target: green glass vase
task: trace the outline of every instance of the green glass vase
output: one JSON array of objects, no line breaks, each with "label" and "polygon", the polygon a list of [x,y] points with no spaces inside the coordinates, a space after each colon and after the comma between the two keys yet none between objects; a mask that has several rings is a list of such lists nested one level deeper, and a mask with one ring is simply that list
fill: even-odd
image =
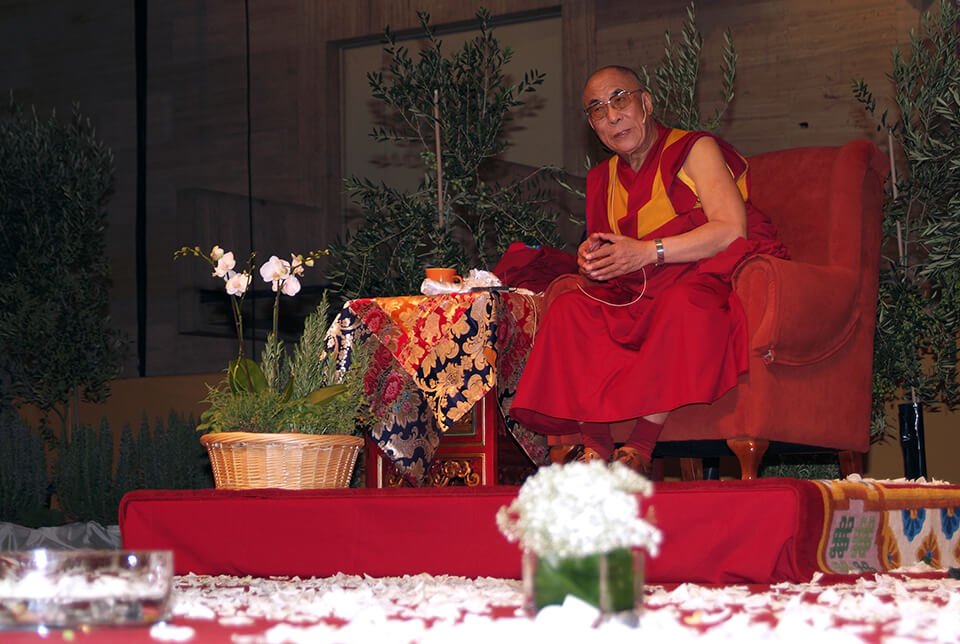
[{"label": "green glass vase", "polygon": [[623,548],[604,553],[552,560],[529,551],[523,553],[522,568],[525,608],[528,614],[533,615],[546,606],[562,604],[568,595],[574,596],[598,608],[602,616],[622,615],[635,619],[641,613],[643,596],[644,560],[642,551]]}]

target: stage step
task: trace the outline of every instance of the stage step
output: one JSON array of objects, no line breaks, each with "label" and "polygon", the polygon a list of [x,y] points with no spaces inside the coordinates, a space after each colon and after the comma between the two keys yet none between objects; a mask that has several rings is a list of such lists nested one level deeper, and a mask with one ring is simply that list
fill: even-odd
[{"label": "stage step", "polygon": [[[138,491],[125,495],[119,512],[123,546],[136,549],[173,549],[177,573],[318,577],[344,573],[381,577],[423,573],[477,577],[520,578],[520,551],[499,533],[495,519],[496,511],[516,497],[517,487],[495,486],[468,488],[362,489],[303,491],[260,490]],[[870,570],[887,571],[923,561],[937,569],[957,568],[960,557],[960,487],[949,485],[919,485],[874,482],[764,479],[749,481],[659,482],[649,508],[664,537],[660,555],[647,563],[647,580],[652,583],[766,583],[808,581],[815,571],[843,574]]]},{"label": "stage step", "polygon": [[[520,578],[520,553],[517,546],[506,541],[496,527],[495,512],[515,498],[517,487],[498,486],[473,488],[220,491],[136,491],[124,496],[119,513],[124,547],[174,549],[177,573],[319,577],[342,573],[390,576],[419,573]],[[807,483],[783,479],[758,481],[714,481],[659,484],[651,505],[656,522],[665,534],[660,556],[647,564],[647,579],[653,583],[688,581],[713,582],[767,582],[809,579],[816,567],[816,546],[821,532],[823,505],[820,494]]]}]

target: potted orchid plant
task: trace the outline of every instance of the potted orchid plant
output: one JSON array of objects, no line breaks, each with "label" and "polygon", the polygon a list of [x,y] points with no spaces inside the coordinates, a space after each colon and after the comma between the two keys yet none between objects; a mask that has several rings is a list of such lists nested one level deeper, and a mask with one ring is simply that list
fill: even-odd
[{"label": "potted orchid plant", "polygon": [[[301,290],[301,276],[327,251],[315,251],[304,255],[292,253],[290,261],[272,256],[258,268],[259,275],[274,291],[272,327],[258,362],[245,354],[242,305],[256,270],[253,253],[244,268],[238,269],[235,254],[215,245],[208,254],[195,247],[181,247],[174,255],[175,259],[190,255],[204,259],[212,269],[212,276],[222,280],[230,300],[238,343],[237,357],[229,362],[224,380],[215,387],[210,387],[205,401],[210,405],[201,415],[197,429],[208,433],[200,439],[208,449],[218,487],[326,487],[335,486],[308,481],[304,484],[279,482],[274,478],[220,484],[239,466],[224,464],[218,476],[218,465],[228,451],[231,459],[239,449],[257,445],[261,453],[272,445],[277,447],[270,460],[276,460],[278,455],[297,456],[297,451],[291,449],[291,442],[307,444],[314,450],[328,450],[331,445],[348,448],[353,452],[348,467],[337,476],[338,486],[349,480],[356,457],[363,440],[357,433],[358,419],[362,424],[368,405],[361,380],[367,363],[363,346],[353,353],[349,370],[339,366],[335,352],[327,352],[325,339],[329,305],[325,296],[305,321],[303,332],[290,354],[278,334],[280,301],[282,297],[295,297]],[[297,458],[307,458],[310,465],[285,465],[280,469],[311,477],[315,458],[301,455]]]}]

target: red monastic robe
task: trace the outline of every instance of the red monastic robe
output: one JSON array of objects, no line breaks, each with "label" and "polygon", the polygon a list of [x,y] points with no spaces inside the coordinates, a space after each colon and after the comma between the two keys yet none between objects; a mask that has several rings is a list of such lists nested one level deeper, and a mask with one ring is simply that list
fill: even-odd
[{"label": "red monastic robe", "polygon": [[[605,283],[592,282],[578,275],[559,279],[568,281],[549,305],[522,376],[510,414],[523,425],[541,433],[566,433],[580,431],[577,422],[609,423],[670,411],[687,404],[712,402],[734,386],[748,365],[745,314],[729,283],[733,270],[745,257],[758,252],[787,256],[768,218],[750,204],[748,162],[723,140],[716,139],[746,204],[748,239],[738,239],[718,255],[693,263],[653,265]],[[587,176],[587,232],[604,231],[646,239],[665,238],[691,230],[707,222],[693,184],[681,168],[694,142],[708,133],[659,128],[659,138],[636,174],[615,156],[593,168]]]}]

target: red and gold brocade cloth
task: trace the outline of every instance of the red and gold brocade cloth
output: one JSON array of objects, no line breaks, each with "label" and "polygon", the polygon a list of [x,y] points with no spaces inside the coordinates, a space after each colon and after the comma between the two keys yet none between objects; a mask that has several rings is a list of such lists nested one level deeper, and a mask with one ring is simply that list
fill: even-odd
[{"label": "red and gold brocade cloth", "polygon": [[836,573],[886,572],[914,566],[921,562],[935,569],[946,569],[960,566],[960,486],[945,484],[916,484],[909,482],[853,481],[855,480],[813,481],[820,490],[824,506],[824,524],[818,551],[819,567],[822,571]]},{"label": "red and gold brocade cloth", "polygon": [[370,436],[406,478],[416,483],[423,482],[443,433],[470,411],[486,394],[495,388],[506,425],[528,456],[538,465],[549,461],[544,436],[526,430],[509,417],[509,410],[539,322],[541,297],[509,292],[481,291],[459,294],[358,299],[346,303],[327,333],[327,349],[336,351],[340,365],[348,366],[353,347],[371,340],[372,357],[365,378],[365,390],[372,402]]}]

